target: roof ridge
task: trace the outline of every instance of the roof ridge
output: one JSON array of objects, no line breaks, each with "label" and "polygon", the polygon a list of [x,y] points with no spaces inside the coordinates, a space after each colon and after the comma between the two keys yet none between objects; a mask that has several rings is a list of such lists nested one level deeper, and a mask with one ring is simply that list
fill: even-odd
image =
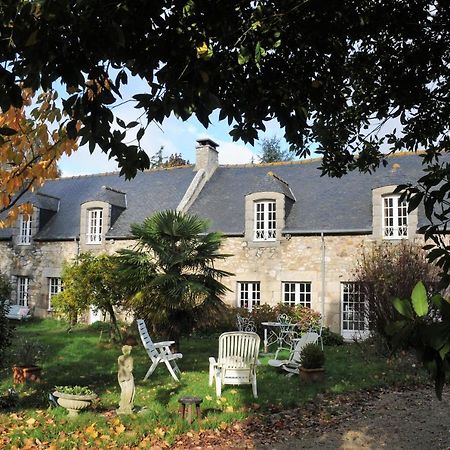
[{"label": "roof ridge", "polygon": [[[68,176],[64,176],[54,179],[46,181],[56,181],[61,180],[76,179],[92,177],[111,176],[116,175],[120,175],[120,171],[113,171],[109,172],[104,172],[89,174],[85,174]],[[187,168],[195,167],[192,163],[187,165],[183,165],[171,167],[157,168],[145,169],[139,172],[143,173],[156,172],[173,170]]]},{"label": "roof ridge", "polygon": [[[225,168],[238,168],[261,167],[273,167],[280,166],[297,165],[312,164],[321,161],[324,157],[317,157],[313,158],[305,158],[300,160],[280,161],[268,163],[253,163],[231,164],[225,164],[218,166]],[[423,154],[427,152],[424,150],[402,150],[394,153],[385,154],[385,158],[392,158]]]}]

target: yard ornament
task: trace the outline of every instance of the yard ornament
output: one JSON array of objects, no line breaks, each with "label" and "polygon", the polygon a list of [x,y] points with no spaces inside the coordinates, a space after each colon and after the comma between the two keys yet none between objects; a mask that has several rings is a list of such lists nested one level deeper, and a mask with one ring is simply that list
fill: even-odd
[{"label": "yard ornament", "polygon": [[132,414],[133,410],[133,405],[135,394],[135,386],[133,374],[133,358],[130,354],[133,347],[125,344],[122,348],[122,355],[118,359],[118,380],[121,390],[121,395],[119,407],[116,412],[123,415]]}]

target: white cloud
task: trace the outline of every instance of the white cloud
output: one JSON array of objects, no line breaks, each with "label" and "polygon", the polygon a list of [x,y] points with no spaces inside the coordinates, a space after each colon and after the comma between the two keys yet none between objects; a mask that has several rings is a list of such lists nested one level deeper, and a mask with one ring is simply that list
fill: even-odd
[{"label": "white cloud", "polygon": [[95,150],[93,154],[91,155],[87,147],[81,147],[69,157],[65,156],[62,157],[58,164],[63,176],[72,176],[106,172],[118,171],[119,170],[116,162],[112,159],[108,159],[107,155],[99,150]]},{"label": "white cloud", "polygon": [[218,152],[219,150],[219,164],[240,164],[251,163],[252,161],[257,162],[257,155],[244,145],[225,141],[218,140],[216,141],[219,145]]}]

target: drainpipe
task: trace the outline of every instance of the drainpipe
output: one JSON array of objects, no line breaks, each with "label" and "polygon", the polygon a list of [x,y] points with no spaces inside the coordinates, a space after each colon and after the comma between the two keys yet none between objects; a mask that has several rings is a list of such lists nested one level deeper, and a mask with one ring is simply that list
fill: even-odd
[{"label": "drainpipe", "polygon": [[321,232],[321,318],[322,326],[324,325],[325,307],[325,285],[326,287],[325,278],[325,249],[326,251],[325,244],[324,234],[325,233]]},{"label": "drainpipe", "polygon": [[80,239],[79,235],[75,237],[74,240],[77,246],[76,251],[76,256],[78,257],[80,254]]}]

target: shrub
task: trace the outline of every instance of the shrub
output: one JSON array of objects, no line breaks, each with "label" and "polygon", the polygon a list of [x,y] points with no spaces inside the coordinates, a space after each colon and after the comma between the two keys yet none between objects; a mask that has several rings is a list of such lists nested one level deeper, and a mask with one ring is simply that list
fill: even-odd
[{"label": "shrub", "polygon": [[429,291],[436,292],[439,280],[437,268],[427,262],[425,251],[416,244],[405,242],[395,244],[388,242],[374,245],[368,252],[363,253],[358,261],[354,280],[361,285],[367,304],[367,314],[371,330],[387,338],[386,325],[401,318],[395,310],[392,303],[393,298],[408,298],[413,288],[419,280],[423,280]]},{"label": "shrub", "polygon": [[34,366],[38,364],[43,358],[45,354],[46,349],[44,345],[35,340],[21,339],[16,342],[12,353],[13,361],[14,365],[18,366],[27,367]]},{"label": "shrub", "polygon": [[344,341],[343,337],[339,334],[332,332],[328,327],[324,327],[322,330],[322,336],[323,344],[329,346],[334,346],[343,345]]},{"label": "shrub", "polygon": [[325,357],[324,353],[318,345],[311,343],[305,346],[302,351],[300,357],[300,361],[301,367],[307,369],[311,369],[322,368],[325,361]]}]

